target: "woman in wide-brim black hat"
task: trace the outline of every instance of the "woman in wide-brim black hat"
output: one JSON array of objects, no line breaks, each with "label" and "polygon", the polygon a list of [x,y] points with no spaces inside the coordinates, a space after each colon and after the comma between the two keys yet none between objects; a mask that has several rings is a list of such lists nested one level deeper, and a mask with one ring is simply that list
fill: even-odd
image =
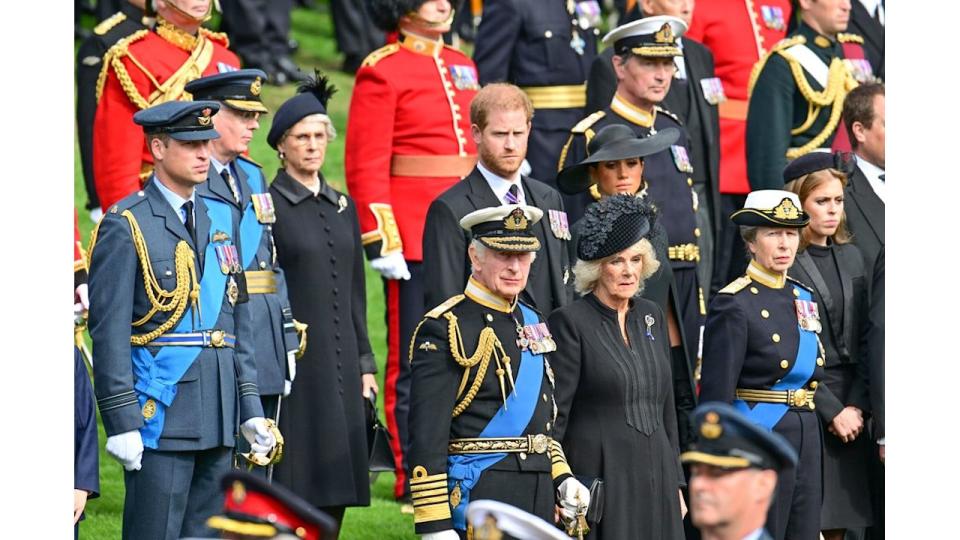
[{"label": "woman in wide-brim black hat", "polygon": [[[687,359],[694,350],[688,345],[700,336],[686,336],[678,314],[680,313],[676,285],[668,256],[668,240],[666,231],[658,218],[660,213],[646,196],[647,184],[643,176],[645,158],[669,148],[679,138],[680,132],[673,128],[665,129],[645,138],[637,137],[633,130],[625,125],[613,124],[598,131],[588,145],[588,157],[583,160],[560,171],[557,178],[557,185],[566,195],[589,191],[596,201],[619,194],[632,195],[639,199],[641,205],[647,208],[652,217],[649,237],[657,260],[662,261],[657,271],[646,279],[641,295],[657,304],[666,317],[673,369],[677,374],[674,390],[681,445],[692,442],[688,418],[695,406],[694,374]],[[577,260],[581,220],[572,226],[571,260]]]}]

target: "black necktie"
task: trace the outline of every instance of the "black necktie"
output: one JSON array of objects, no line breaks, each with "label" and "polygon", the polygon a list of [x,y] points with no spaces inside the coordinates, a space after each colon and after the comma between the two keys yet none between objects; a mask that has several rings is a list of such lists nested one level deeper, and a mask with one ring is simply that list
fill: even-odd
[{"label": "black necktie", "polygon": [[239,204],[240,200],[240,196],[239,189],[236,182],[234,178],[229,171],[228,166],[221,171],[221,175],[227,183],[229,187],[234,198],[235,202]]},{"label": "black necktie", "polygon": [[881,173],[880,175],[879,173],[879,179],[883,182],[885,183],[885,173]]},{"label": "black necktie", "polygon": [[184,223],[187,231],[195,247],[197,247],[197,242],[195,230],[195,225],[193,211],[193,201],[186,201],[182,206],[186,214],[185,222]]},{"label": "black necktie", "polygon": [[516,184],[512,184],[509,188],[508,192],[505,195],[505,200],[507,204],[520,204],[519,195],[519,189]]}]

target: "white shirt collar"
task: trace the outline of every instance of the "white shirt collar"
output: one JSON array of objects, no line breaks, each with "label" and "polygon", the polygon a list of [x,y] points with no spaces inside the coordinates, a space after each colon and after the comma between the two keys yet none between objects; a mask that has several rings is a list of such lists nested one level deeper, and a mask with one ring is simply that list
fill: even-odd
[{"label": "white shirt collar", "polygon": [[153,180],[156,185],[165,199],[179,217],[185,221],[185,216],[182,209],[184,203],[195,200],[195,191],[191,192],[191,195],[189,199],[185,199],[168,188],[154,175]]},{"label": "white shirt collar", "polygon": [[881,0],[859,0],[866,10],[869,15],[873,17],[875,13],[879,11],[879,20],[882,25],[886,24],[885,23],[885,10],[883,4]]},{"label": "white shirt collar", "polygon": [[488,184],[501,204],[506,204],[505,197],[511,185],[516,184],[519,190],[518,196],[520,204],[526,204],[524,192],[519,171],[517,172],[516,177],[513,181],[500,177],[485,167],[481,161],[477,161],[477,168]]},{"label": "white shirt collar", "polygon": [[881,180],[879,176],[885,174],[885,170],[880,168],[857,155],[856,155],[857,165],[866,178],[876,194],[885,204],[885,179]]},{"label": "white shirt collar", "polygon": [[[211,154],[210,159],[211,165],[215,168],[217,175],[221,174],[224,169],[229,166],[220,162],[214,157]],[[232,168],[231,170],[231,176],[233,173]]]},{"label": "white shirt collar", "polygon": [[762,537],[763,532],[763,528],[762,527],[755,530],[744,537],[743,540],[756,540]]}]

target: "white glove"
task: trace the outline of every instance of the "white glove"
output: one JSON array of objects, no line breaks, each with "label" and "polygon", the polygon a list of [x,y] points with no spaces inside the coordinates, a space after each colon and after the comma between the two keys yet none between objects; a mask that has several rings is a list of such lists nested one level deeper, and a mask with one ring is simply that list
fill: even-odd
[{"label": "white glove", "polygon": [[570,477],[563,481],[558,489],[558,496],[561,507],[562,514],[568,519],[574,519],[576,515],[578,507],[584,507],[589,506],[590,500],[590,494],[588,489],[574,477]]},{"label": "white glove", "polygon": [[126,471],[141,470],[141,461],[144,448],[141,435],[139,430],[133,430],[108,437],[105,448],[108,454],[119,462]]},{"label": "white glove", "polygon": [[459,540],[459,535],[455,531],[451,529],[430,533],[427,533],[421,536],[421,540]]},{"label": "white glove", "polygon": [[80,305],[83,311],[87,311],[89,307],[88,285],[86,283],[82,283],[76,288],[75,293],[75,297]]},{"label": "white glove", "polygon": [[284,380],[284,387],[282,395],[282,397],[288,397],[292,390],[292,382],[288,380]]},{"label": "white glove", "polygon": [[266,454],[276,445],[276,440],[274,436],[267,427],[265,418],[261,417],[253,417],[244,422],[241,426],[241,433],[251,446],[251,452],[258,454]]},{"label": "white glove", "polygon": [[370,263],[372,268],[380,273],[385,279],[404,280],[408,280],[412,278],[402,252],[396,252],[386,256],[371,260]]},{"label": "white glove", "polygon": [[96,224],[100,221],[103,215],[102,207],[95,207],[89,211],[89,216],[92,222]]},{"label": "white glove", "polygon": [[296,374],[296,351],[287,351],[287,365],[289,380],[291,383],[295,380]]}]

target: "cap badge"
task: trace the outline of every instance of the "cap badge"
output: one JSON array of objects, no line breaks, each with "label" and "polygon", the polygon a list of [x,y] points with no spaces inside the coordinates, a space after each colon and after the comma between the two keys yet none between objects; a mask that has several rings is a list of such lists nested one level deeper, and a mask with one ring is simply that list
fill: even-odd
[{"label": "cap badge", "polygon": [[209,108],[204,108],[201,113],[201,115],[197,119],[200,126],[207,126],[211,124],[212,120],[211,116],[212,110]]},{"label": "cap badge", "polygon": [[237,504],[242,504],[245,499],[246,495],[245,487],[243,483],[239,481],[234,481],[232,485],[232,489],[231,494],[233,501]]},{"label": "cap badge", "polygon": [[719,422],[719,415],[715,412],[708,412],[705,417],[705,421],[701,426],[700,431],[702,436],[707,439],[717,439],[722,435],[723,429]]},{"label": "cap badge", "polygon": [[262,88],[262,81],[258,75],[252,84],[250,86],[250,91],[253,96],[259,96],[261,92]]},{"label": "cap badge", "polygon": [[528,227],[528,221],[522,209],[516,208],[504,219],[504,229],[512,231],[525,231]]},{"label": "cap badge", "polygon": [[789,198],[784,198],[782,202],[778,206],[773,209],[773,214],[776,219],[798,219],[800,214],[797,208]]},{"label": "cap badge", "polygon": [[673,31],[671,25],[668,23],[664,23],[660,30],[654,34],[654,39],[656,43],[674,43],[675,39]]},{"label": "cap badge", "polygon": [[144,419],[148,420],[154,417],[157,411],[156,402],[152,399],[147,399],[143,407],[142,411],[142,415]]}]

